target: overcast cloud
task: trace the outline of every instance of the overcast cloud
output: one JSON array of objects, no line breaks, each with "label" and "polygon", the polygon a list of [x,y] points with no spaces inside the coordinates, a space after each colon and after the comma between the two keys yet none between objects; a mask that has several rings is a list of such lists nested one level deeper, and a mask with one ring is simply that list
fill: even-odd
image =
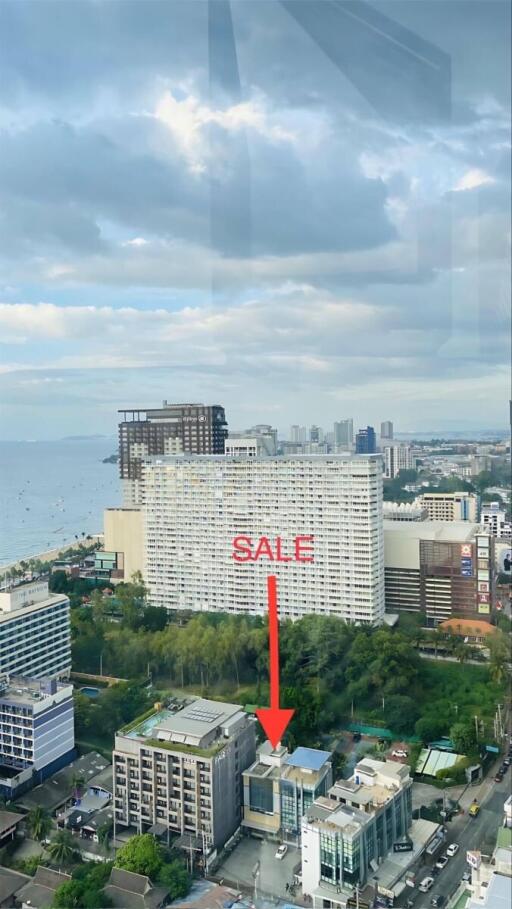
[{"label": "overcast cloud", "polygon": [[233,429],[268,420],[284,431],[293,422],[324,424],[352,415],[360,425],[392,418],[398,430],[500,428],[507,424],[510,356],[510,109],[509,4],[500,0],[383,0],[369,4],[353,0],[238,0],[234,2],[60,2],[3,0],[0,7],[0,396],[3,438],[45,438],[80,432],[114,432],[117,407],[184,399],[224,403]]}]

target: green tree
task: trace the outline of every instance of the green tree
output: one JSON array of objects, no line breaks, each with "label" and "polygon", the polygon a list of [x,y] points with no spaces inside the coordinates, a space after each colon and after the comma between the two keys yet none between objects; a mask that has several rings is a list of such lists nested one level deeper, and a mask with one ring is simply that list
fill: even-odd
[{"label": "green tree", "polygon": [[162,849],[154,837],[149,834],[141,834],[133,837],[118,851],[115,862],[116,867],[117,867],[140,874],[146,875],[152,879],[156,879],[162,865]]},{"label": "green tree", "polygon": [[384,714],[386,722],[393,731],[400,732],[411,732],[418,717],[419,712],[417,703],[410,697],[406,695],[390,695],[385,700],[385,707]]},{"label": "green tree", "polygon": [[189,892],[191,885],[191,877],[188,871],[182,862],[178,860],[173,860],[163,864],[158,874],[158,883],[167,889],[169,901],[185,897]]},{"label": "green tree", "polygon": [[442,716],[429,714],[420,718],[415,724],[415,734],[421,738],[422,742],[426,744],[432,741],[436,741],[446,734],[447,730],[447,724]]},{"label": "green tree", "polygon": [[83,906],[84,886],[82,882],[74,880],[70,880],[59,886],[55,892],[52,904],[53,909],[76,909]]},{"label": "green tree", "polygon": [[510,641],[505,632],[500,630],[488,638],[488,645],[490,654],[489,671],[494,682],[501,685],[505,679],[508,671],[508,666],[511,661]]},{"label": "green tree", "polygon": [[475,726],[471,721],[455,723],[450,730],[450,738],[453,743],[456,752],[460,754],[466,755],[471,752],[474,751],[477,743]]},{"label": "green tree", "polygon": [[52,821],[50,815],[47,810],[40,806],[36,806],[31,809],[27,817],[27,822],[28,828],[32,837],[37,840],[40,841],[47,837],[52,828]]},{"label": "green tree", "polygon": [[76,852],[75,845],[71,833],[67,830],[59,830],[47,848],[47,852],[51,857],[53,861],[59,865],[67,864]]}]

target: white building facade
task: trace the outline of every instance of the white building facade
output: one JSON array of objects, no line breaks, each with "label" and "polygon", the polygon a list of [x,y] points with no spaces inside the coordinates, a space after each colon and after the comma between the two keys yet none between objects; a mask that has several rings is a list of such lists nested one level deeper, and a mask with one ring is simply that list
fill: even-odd
[{"label": "white building facade", "polygon": [[[332,615],[351,622],[379,625],[384,617],[384,562],[382,508],[382,462],[379,455],[252,457],[186,456],[146,460],[144,470],[144,516],[145,576],[152,604],[172,609],[257,614],[267,614],[266,579],[271,573],[277,576],[280,615],[295,618],[311,613]],[[256,560],[237,561],[234,542],[237,537],[250,538],[249,552],[254,557],[259,539],[267,537],[266,553]],[[302,556],[297,559],[296,538],[304,538]]]},{"label": "white building facade", "polygon": [[54,595],[50,594],[47,580],[39,580],[14,586],[10,589],[0,591],[0,673],[38,679],[43,678],[68,678],[71,668],[70,608],[69,599],[62,594]]},{"label": "white building facade", "polygon": [[384,459],[384,474],[387,479],[392,479],[396,477],[401,470],[407,470],[414,469],[416,465],[416,459],[413,455],[411,446],[403,443],[395,443],[391,444],[385,444],[381,447]]},{"label": "white building facade", "polygon": [[491,535],[499,539],[504,538],[509,538],[512,534],[512,524],[507,521],[507,515],[505,507],[499,502],[495,501],[481,506],[480,519],[481,524],[488,530]]}]

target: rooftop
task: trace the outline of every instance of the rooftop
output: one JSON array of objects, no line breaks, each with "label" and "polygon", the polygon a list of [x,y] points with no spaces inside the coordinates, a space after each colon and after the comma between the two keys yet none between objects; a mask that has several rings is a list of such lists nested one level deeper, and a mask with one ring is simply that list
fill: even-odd
[{"label": "rooftop", "polygon": [[384,518],[383,524],[385,532],[405,535],[409,538],[432,540],[443,542],[471,542],[477,534],[482,532],[480,525],[466,521],[453,521],[449,522],[430,520],[414,522],[403,522],[391,520]]},{"label": "rooftop", "polygon": [[477,633],[485,635],[494,634],[498,631],[497,627],[484,620],[474,619],[467,619],[454,618],[443,621],[438,625],[439,629],[443,631],[448,631],[468,635]]},{"label": "rooftop", "polygon": [[319,771],[331,757],[331,753],[327,751],[323,751],[305,747],[298,747],[284,762],[290,766],[312,771]]},{"label": "rooftop", "polygon": [[197,752],[204,752],[206,757],[220,749],[239,725],[247,721],[247,715],[241,706],[199,698],[178,711],[160,706],[127,729],[119,731],[118,735],[134,739],[142,739],[153,747],[163,747],[171,750]]}]

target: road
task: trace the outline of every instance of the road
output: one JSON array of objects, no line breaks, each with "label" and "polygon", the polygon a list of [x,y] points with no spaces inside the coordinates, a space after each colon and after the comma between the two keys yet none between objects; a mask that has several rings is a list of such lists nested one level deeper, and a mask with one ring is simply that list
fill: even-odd
[{"label": "road", "polygon": [[466,860],[466,850],[478,849],[489,854],[494,850],[498,828],[503,824],[503,805],[511,790],[511,772],[510,768],[501,783],[493,783],[489,792],[481,801],[481,810],[476,818],[472,818],[466,813],[447,824],[448,832],[445,847],[437,852],[437,857],[444,852],[449,842],[457,842],[460,848],[456,856],[450,858],[447,866],[442,870],[432,874],[432,867],[435,861],[424,862],[414,871],[417,882],[431,874],[436,882],[428,894],[419,894],[417,889],[408,888],[396,905],[405,906],[407,898],[414,899],[414,909],[430,909],[432,895],[442,894],[446,899],[453,894],[461,882],[462,876],[467,867]]}]

